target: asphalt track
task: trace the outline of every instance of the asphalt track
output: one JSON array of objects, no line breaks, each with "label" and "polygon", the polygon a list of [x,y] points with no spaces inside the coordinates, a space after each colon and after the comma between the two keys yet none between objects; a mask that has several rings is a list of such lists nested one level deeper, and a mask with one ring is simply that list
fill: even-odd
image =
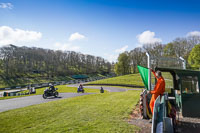
[{"label": "asphalt track", "polygon": [[37,104],[44,103],[57,100],[68,98],[79,96],[91,94],[95,94],[93,93],[59,93],[59,94],[58,98],[50,97],[46,99],[43,99],[42,95],[27,96],[18,98],[8,99],[4,100],[0,100],[0,112],[2,112],[13,109],[20,108],[28,106]]},{"label": "asphalt track", "polygon": [[[117,87],[103,86],[103,89],[108,91],[111,92],[121,92],[129,90],[143,90],[141,89],[136,89],[138,88],[133,89],[129,89]],[[84,86],[84,88],[98,89],[102,88],[100,87],[102,86]],[[80,85],[78,84],[75,84],[71,85],[67,85],[70,87],[77,87]]]},{"label": "asphalt track", "polygon": [[[46,99],[43,99],[42,95],[27,96],[25,97],[16,98],[3,100],[0,100],[0,112],[8,111],[8,110],[20,108],[28,106],[37,104],[44,103],[57,100],[68,98],[79,96],[93,94],[95,93],[59,93],[59,97],[58,98],[50,97]],[[110,92],[121,92],[129,90],[142,90],[140,89],[128,89],[115,87],[111,87],[103,86],[104,90],[106,90]],[[84,86],[84,88],[100,89],[102,87],[100,86]],[[80,85],[78,84],[72,84],[74,85],[69,85],[67,86],[73,87],[77,87]]]}]

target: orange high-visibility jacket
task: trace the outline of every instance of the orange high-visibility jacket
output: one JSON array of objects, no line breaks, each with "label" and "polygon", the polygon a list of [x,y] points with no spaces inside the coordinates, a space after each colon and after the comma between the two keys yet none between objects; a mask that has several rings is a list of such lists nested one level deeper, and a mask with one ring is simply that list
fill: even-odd
[{"label": "orange high-visibility jacket", "polygon": [[165,81],[163,77],[161,76],[160,78],[156,78],[158,77],[154,74],[156,73],[154,71],[153,73],[157,80],[157,82],[155,86],[153,91],[151,91],[151,94],[154,94],[156,97],[156,99],[159,95],[164,93],[165,91]]},{"label": "orange high-visibility jacket", "polygon": [[160,78],[156,78],[158,77],[154,74],[156,73],[154,71],[153,73],[157,80],[157,82],[155,86],[153,91],[151,91],[149,92],[153,95],[152,96],[150,103],[150,107],[153,114],[153,111],[154,103],[156,99],[159,95],[164,93],[165,91],[165,81],[163,77],[161,76]]}]

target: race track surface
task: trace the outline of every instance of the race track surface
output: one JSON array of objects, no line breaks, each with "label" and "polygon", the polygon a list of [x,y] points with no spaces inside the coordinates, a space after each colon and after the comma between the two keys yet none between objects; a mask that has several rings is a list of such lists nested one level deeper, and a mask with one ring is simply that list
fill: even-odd
[{"label": "race track surface", "polygon": [[[46,99],[43,99],[42,95],[27,96],[23,97],[10,99],[0,100],[0,112],[2,112],[13,109],[20,108],[28,106],[37,104],[44,103],[57,100],[68,98],[79,96],[93,94],[95,93],[59,93],[59,97],[58,98],[50,97]],[[140,89],[128,89],[116,87],[113,87],[103,86],[103,89],[108,91],[111,92],[121,92],[129,90],[142,90]],[[100,86],[84,86],[84,88],[99,89],[102,87]],[[67,86],[71,87],[77,87],[80,85],[78,84],[74,84],[70,85]]]},{"label": "race track surface", "polygon": [[[129,89],[117,87],[103,86],[103,89],[108,91],[111,92],[121,92],[129,90],[143,90],[141,89],[136,89],[138,88],[133,89]],[[84,88],[98,89],[101,89],[101,86],[84,86]],[[77,87],[80,85],[78,84],[74,84],[70,85],[67,86],[71,87]]]},{"label": "race track surface", "polygon": [[44,103],[57,100],[79,96],[91,94],[94,94],[92,93],[59,93],[59,94],[58,98],[50,97],[46,99],[43,99],[42,95],[27,96],[18,98],[8,99],[4,100],[0,100],[0,112],[1,112],[13,109],[20,108],[28,106],[37,104]]}]

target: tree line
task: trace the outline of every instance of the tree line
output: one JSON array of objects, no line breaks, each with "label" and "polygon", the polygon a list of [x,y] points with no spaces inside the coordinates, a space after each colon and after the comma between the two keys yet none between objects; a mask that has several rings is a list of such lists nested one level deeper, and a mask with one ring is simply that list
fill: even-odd
[{"label": "tree line", "polygon": [[54,50],[32,47],[20,47],[13,45],[9,45],[0,48],[0,73],[1,77],[2,75],[8,78],[11,77],[19,77],[36,73],[41,75],[42,76],[50,77],[57,76],[62,76],[78,74],[95,74],[99,73],[104,74],[110,73],[111,69],[111,63],[106,60],[103,58],[90,55],[87,55],[80,53],[72,51],[58,51],[60,50],[54,51]]},{"label": "tree line", "polygon": [[187,62],[187,68],[200,68],[200,36],[189,36],[191,37],[178,38],[167,44],[156,43],[152,44],[145,44],[142,46],[134,49],[129,52],[125,52],[120,54],[117,62],[112,64],[103,58],[91,55],[87,55],[80,53],[72,51],[64,51],[54,50],[32,47],[20,47],[13,45],[8,45],[0,48],[0,76],[5,76],[6,78],[15,77],[22,77],[36,73],[46,77],[61,76],[71,75],[78,74],[107,74],[115,71],[116,74],[121,75],[133,73],[137,73],[137,65],[147,66],[147,59],[146,52],[155,57],[172,57],[176,58],[183,57]]},{"label": "tree line", "polygon": [[125,51],[127,52],[122,53],[118,56],[118,60],[115,65],[115,70],[116,74],[121,75],[133,73],[137,73],[137,65],[146,66],[147,66],[147,59],[146,52],[148,52],[151,56],[156,57],[165,57],[176,58],[183,57],[187,62],[187,68],[194,69],[199,69],[200,67],[200,36],[188,36],[190,37],[178,38],[167,44],[156,43],[152,44],[145,44],[130,51],[130,52]]}]

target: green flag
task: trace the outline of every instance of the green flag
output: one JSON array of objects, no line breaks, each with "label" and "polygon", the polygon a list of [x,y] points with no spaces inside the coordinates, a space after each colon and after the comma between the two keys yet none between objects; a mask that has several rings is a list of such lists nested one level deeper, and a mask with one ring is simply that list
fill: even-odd
[{"label": "green flag", "polygon": [[149,72],[148,68],[143,67],[138,65],[139,66],[137,66],[142,79],[144,84],[147,89],[148,89],[148,82]]}]

